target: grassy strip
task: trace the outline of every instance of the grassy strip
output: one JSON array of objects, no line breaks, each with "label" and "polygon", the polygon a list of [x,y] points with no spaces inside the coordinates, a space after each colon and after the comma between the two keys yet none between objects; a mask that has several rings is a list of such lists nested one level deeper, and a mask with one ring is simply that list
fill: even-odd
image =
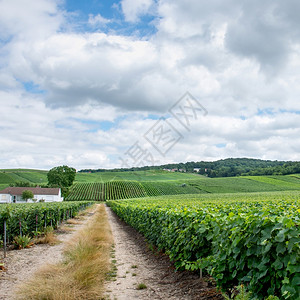
[{"label": "grassy strip", "polygon": [[113,241],[104,205],[100,203],[97,207],[95,214],[86,226],[76,234],[72,240],[68,243],[64,252],[64,258],[63,262],[57,265],[49,265],[40,270],[31,280],[21,286],[18,291],[18,299],[46,299],[50,300],[99,299],[103,297],[104,288],[103,287],[107,274],[110,269],[110,255]]}]

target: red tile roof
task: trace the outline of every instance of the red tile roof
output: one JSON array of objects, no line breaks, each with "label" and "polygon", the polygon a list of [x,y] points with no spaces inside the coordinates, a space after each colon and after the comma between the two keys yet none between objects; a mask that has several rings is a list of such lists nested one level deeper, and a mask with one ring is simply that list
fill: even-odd
[{"label": "red tile roof", "polygon": [[32,191],[34,195],[58,195],[59,193],[59,188],[48,188],[34,187],[36,188],[30,187],[8,187],[0,191],[0,194],[20,195],[22,195],[22,194],[24,190],[28,190]]}]

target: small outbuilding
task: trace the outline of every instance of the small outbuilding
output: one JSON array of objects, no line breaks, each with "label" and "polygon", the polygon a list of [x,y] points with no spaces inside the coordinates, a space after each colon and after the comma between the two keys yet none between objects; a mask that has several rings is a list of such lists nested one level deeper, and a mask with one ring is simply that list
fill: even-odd
[{"label": "small outbuilding", "polygon": [[[34,187],[36,188],[30,187],[8,187],[0,191],[0,203],[22,203],[31,202],[31,203],[36,201],[39,202],[59,202],[63,201],[63,197],[61,195],[61,189],[59,188],[48,188]],[[34,196],[33,198],[34,200],[30,199],[26,201],[26,200],[22,199],[22,193],[26,190],[31,190]]]}]

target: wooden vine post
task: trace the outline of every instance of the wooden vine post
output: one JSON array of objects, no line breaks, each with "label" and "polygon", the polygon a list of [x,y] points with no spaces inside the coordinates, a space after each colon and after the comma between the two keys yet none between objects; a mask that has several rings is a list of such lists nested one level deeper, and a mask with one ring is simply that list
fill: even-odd
[{"label": "wooden vine post", "polygon": [[4,251],[4,258],[6,258],[6,220],[4,220],[4,245],[3,243]]},{"label": "wooden vine post", "polygon": [[7,222],[11,216],[11,213],[10,206],[7,205],[5,210],[4,211],[2,215],[4,220],[4,239],[3,243],[4,253],[4,258],[6,258],[6,245],[7,239],[6,235],[7,231]]}]

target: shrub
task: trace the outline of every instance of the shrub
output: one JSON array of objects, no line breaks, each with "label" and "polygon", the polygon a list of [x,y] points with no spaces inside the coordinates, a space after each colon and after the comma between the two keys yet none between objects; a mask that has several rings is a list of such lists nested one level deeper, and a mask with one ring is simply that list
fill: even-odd
[{"label": "shrub", "polygon": [[26,235],[21,236],[21,235],[14,237],[14,245],[16,249],[30,248],[33,244],[30,237]]}]

